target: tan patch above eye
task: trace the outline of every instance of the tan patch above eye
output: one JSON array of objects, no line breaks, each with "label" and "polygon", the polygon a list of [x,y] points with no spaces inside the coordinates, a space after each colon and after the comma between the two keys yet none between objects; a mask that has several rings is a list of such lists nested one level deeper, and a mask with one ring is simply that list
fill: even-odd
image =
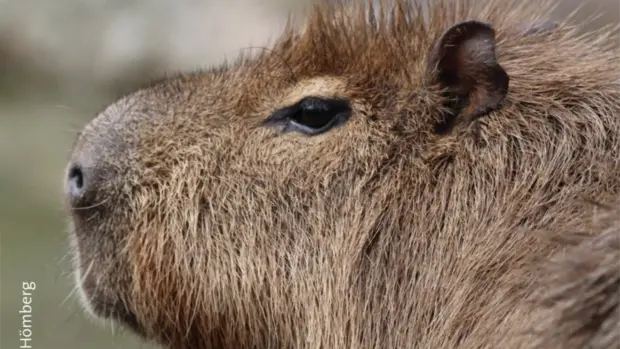
[{"label": "tan patch above eye", "polygon": [[279,103],[281,107],[284,107],[292,105],[298,102],[302,99],[306,97],[312,96],[330,98],[345,98],[345,82],[341,79],[334,77],[316,77],[307,80],[303,80],[292,86],[282,99]]}]

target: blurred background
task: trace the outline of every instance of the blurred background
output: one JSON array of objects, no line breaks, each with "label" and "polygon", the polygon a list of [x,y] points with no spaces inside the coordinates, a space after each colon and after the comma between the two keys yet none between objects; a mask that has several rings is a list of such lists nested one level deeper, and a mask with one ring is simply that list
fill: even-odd
[{"label": "blurred background", "polygon": [[[72,291],[66,227],[61,195],[63,173],[72,143],[78,130],[115,98],[143,83],[170,72],[203,68],[236,56],[243,47],[266,45],[280,33],[290,12],[299,14],[310,0],[5,0],[0,1],[0,349],[18,348],[20,344],[22,282],[35,281],[32,309],[32,348],[57,349],[90,348],[154,348],[136,340],[132,335],[95,323],[84,316]],[[560,4],[553,17],[560,18],[585,2],[580,19],[599,13],[597,20],[582,23],[585,30],[620,21],[620,4],[618,0],[559,0]]]}]

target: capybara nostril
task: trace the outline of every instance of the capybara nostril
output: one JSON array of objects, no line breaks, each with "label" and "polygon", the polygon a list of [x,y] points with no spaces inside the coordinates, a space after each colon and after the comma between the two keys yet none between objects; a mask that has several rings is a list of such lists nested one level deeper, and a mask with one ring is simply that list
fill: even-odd
[{"label": "capybara nostril", "polygon": [[71,201],[79,200],[83,195],[86,190],[87,183],[84,172],[83,168],[79,165],[73,164],[69,169],[67,177],[67,193]]}]

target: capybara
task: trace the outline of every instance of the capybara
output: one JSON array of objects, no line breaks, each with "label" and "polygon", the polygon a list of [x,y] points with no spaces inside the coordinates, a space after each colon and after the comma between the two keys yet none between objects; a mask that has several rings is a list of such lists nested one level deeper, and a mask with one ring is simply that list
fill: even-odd
[{"label": "capybara", "polygon": [[292,20],[281,37],[266,49],[209,70],[173,75],[148,85],[112,103],[80,132],[67,168],[66,195],[75,254],[75,274],[85,309],[98,317],[115,320],[145,339],[173,349],[232,348],[361,348],[611,349],[620,346],[619,293],[620,103],[620,61],[613,27],[584,35],[569,20],[550,22],[550,1],[431,1],[428,7],[396,0],[389,2],[333,2],[317,4],[301,25]]}]

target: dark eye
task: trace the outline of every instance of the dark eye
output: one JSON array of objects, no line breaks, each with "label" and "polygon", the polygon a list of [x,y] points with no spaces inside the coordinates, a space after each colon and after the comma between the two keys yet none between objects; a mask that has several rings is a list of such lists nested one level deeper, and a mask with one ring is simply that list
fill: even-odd
[{"label": "dark eye", "polygon": [[271,115],[264,123],[265,126],[276,126],[280,127],[282,132],[297,131],[309,135],[316,135],[325,132],[334,127],[344,124],[350,116],[351,109],[349,104],[346,100],[338,99],[331,99],[316,97],[307,97],[292,106],[278,110]]}]

